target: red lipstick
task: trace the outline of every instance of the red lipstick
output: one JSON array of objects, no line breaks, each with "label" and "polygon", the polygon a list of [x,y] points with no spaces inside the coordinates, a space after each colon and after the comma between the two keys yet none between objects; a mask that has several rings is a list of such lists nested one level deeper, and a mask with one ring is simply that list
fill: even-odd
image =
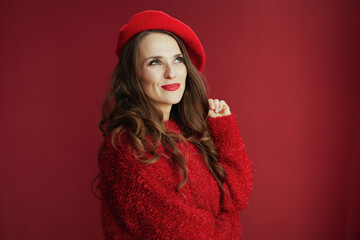
[{"label": "red lipstick", "polygon": [[169,84],[161,86],[164,90],[169,91],[173,91],[177,90],[180,86],[180,85],[179,83],[175,83],[173,84]]}]

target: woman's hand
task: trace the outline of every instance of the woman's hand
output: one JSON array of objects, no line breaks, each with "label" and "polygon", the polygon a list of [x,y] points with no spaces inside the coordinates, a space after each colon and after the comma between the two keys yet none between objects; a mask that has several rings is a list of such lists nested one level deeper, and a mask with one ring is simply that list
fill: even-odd
[{"label": "woman's hand", "polygon": [[226,116],[231,114],[230,108],[224,100],[219,101],[218,99],[212,100],[214,99],[208,99],[209,103],[209,116],[214,118],[219,117]]}]

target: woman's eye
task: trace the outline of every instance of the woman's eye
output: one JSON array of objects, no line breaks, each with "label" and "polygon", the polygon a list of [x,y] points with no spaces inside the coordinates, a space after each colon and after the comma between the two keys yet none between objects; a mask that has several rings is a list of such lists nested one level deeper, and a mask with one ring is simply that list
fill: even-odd
[{"label": "woman's eye", "polygon": [[158,60],[154,60],[150,62],[149,65],[156,65],[160,64],[160,61]]},{"label": "woman's eye", "polygon": [[183,57],[177,57],[175,60],[176,63],[183,63],[184,62]]}]

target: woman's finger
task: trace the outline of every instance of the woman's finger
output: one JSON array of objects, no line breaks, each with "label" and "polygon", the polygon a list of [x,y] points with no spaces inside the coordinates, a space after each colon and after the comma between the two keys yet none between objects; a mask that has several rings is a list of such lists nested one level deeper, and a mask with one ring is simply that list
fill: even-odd
[{"label": "woman's finger", "polygon": [[219,101],[220,100],[216,99],[212,102],[214,102],[215,110],[216,113],[218,113],[220,109],[219,108]]},{"label": "woman's finger", "polygon": [[209,98],[211,99],[208,99],[209,103],[209,108],[213,110],[215,109],[215,107],[213,99]]},{"label": "woman's finger", "polygon": [[230,108],[227,103],[223,100],[222,100],[220,104],[222,106],[221,108],[221,112],[220,112],[222,116],[226,116],[231,114]]},{"label": "woman's finger", "polygon": [[219,108],[222,110],[225,106],[226,104],[224,100],[221,100],[219,103]]}]

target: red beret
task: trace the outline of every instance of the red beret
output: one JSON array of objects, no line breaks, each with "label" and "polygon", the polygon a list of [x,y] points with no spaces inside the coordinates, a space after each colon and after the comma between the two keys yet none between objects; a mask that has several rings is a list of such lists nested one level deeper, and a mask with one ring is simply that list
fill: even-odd
[{"label": "red beret", "polygon": [[116,50],[116,53],[119,59],[120,58],[122,49],[127,42],[135,35],[143,31],[155,29],[168,31],[175,34],[177,36],[183,41],[185,45],[190,58],[195,66],[199,71],[203,70],[205,63],[205,54],[204,50],[200,41],[196,35],[191,28],[182,22],[176,19],[161,11],[148,10],[141,12],[134,15],[127,24],[123,25],[120,29]]}]

